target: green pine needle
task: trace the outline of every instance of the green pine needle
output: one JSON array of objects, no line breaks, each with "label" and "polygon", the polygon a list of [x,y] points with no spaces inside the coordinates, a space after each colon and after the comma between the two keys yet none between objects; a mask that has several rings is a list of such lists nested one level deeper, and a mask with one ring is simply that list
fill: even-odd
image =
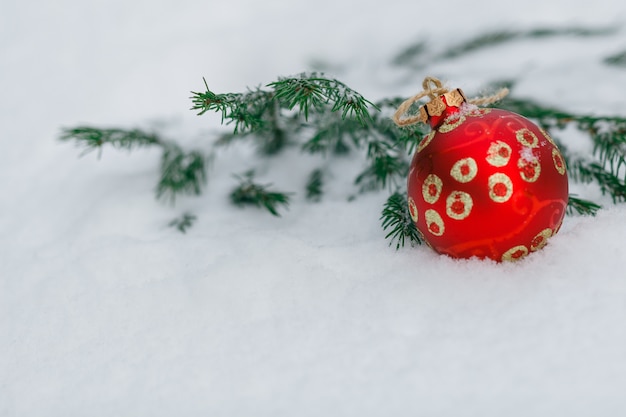
[{"label": "green pine needle", "polygon": [[179,231],[184,234],[190,228],[191,228],[197,219],[197,216],[189,213],[183,213],[181,217],[173,219],[167,226],[175,228]]},{"label": "green pine needle", "polygon": [[408,206],[406,193],[394,192],[387,200],[384,205],[380,220],[382,220],[382,227],[384,231],[390,230],[384,238],[389,240],[389,246],[396,242],[396,250],[405,246],[406,241],[412,245],[419,245],[423,243],[422,239],[415,225],[410,216]]},{"label": "green pine needle", "polygon": [[177,195],[182,194],[198,195],[201,194],[202,188],[206,181],[206,157],[200,151],[192,151],[187,153],[177,146],[172,145],[164,148],[161,160],[161,176],[156,188],[156,196],[170,201],[174,203]]},{"label": "green pine needle", "polygon": [[581,215],[588,215],[595,216],[599,210],[603,207],[591,201],[579,198],[574,194],[570,194],[569,196],[567,208],[567,214],[571,215],[575,212]]},{"label": "green pine needle", "polygon": [[626,67],[626,51],[622,51],[622,52],[612,55],[604,59],[604,62],[609,65],[622,67]]},{"label": "green pine needle", "polygon": [[235,176],[241,183],[230,193],[230,198],[233,203],[238,206],[242,206],[251,205],[267,209],[273,216],[280,216],[278,210],[278,206],[288,207],[289,203],[289,193],[270,191],[268,189],[272,184],[261,185],[254,182],[254,172],[250,171],[241,176]]},{"label": "green pine needle", "polygon": [[315,169],[310,175],[306,187],[306,197],[308,200],[316,202],[320,201],[323,194],[324,178],[324,172],[320,169]]},{"label": "green pine needle", "polygon": [[405,181],[409,166],[408,161],[403,158],[394,145],[382,140],[374,140],[369,143],[368,148],[368,159],[370,162],[369,166],[360,174],[356,177],[355,184],[360,186],[361,191],[366,191],[382,189],[389,187],[397,187],[400,183]]},{"label": "green pine needle", "polygon": [[154,145],[161,145],[163,142],[157,135],[137,129],[130,130],[117,128],[111,128],[107,129],[88,126],[80,126],[73,128],[69,128],[63,129],[59,139],[62,141],[73,141],[78,145],[86,148],[85,153],[98,149],[101,149],[103,145],[108,144],[115,148],[132,150],[133,148]]},{"label": "green pine needle", "polygon": [[285,107],[290,110],[298,107],[304,115],[305,121],[308,121],[310,108],[318,112],[331,104],[331,112],[341,112],[342,118],[353,117],[361,123],[365,123],[370,120],[369,107],[376,107],[373,103],[365,99],[362,95],[351,89],[343,83],[335,79],[328,79],[317,73],[308,74],[304,73],[297,77],[282,78],[267,85],[273,88],[276,99]]}]

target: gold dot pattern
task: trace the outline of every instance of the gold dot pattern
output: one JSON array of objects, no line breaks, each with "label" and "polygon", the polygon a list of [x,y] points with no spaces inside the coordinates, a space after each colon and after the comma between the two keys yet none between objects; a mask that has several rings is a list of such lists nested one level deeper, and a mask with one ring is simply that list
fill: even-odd
[{"label": "gold dot pattern", "polygon": [[516,133],[516,137],[519,142],[524,146],[532,148],[537,148],[539,140],[537,136],[527,128],[521,128]]},{"label": "gold dot pattern", "polygon": [[417,152],[421,151],[429,145],[433,139],[436,133],[436,131],[432,131],[422,139],[418,145]]},{"label": "gold dot pattern", "polygon": [[528,255],[529,252],[527,247],[523,245],[519,245],[512,248],[505,252],[502,256],[502,261],[516,261],[521,259]]},{"label": "gold dot pattern", "polygon": [[460,191],[453,191],[446,200],[446,214],[451,218],[456,220],[460,220],[464,219],[468,217],[472,209],[473,205],[473,201],[470,194]]},{"label": "gold dot pattern", "polygon": [[540,131],[543,135],[553,146],[557,147],[556,143],[554,141],[545,129],[541,128],[539,128]]},{"label": "gold dot pattern", "polygon": [[443,124],[439,127],[438,131],[441,133],[447,133],[455,129],[463,123],[466,119],[467,118],[463,115],[459,115],[458,117],[453,117],[445,120]]},{"label": "gold dot pattern", "polygon": [[503,203],[509,200],[513,193],[513,184],[510,178],[506,174],[502,173],[495,173],[489,177],[488,181],[489,193],[490,198],[495,202],[499,203]]},{"label": "gold dot pattern", "polygon": [[471,117],[480,117],[490,113],[493,110],[490,108],[478,108],[476,109],[471,111],[465,114],[468,116]]},{"label": "gold dot pattern", "polygon": [[418,210],[416,205],[415,202],[412,197],[408,197],[408,203],[410,215],[413,221],[416,222],[418,221]]},{"label": "gold dot pattern", "polygon": [[433,204],[439,199],[443,186],[442,180],[438,176],[434,174],[430,174],[425,180],[422,187],[422,191],[424,200],[428,203]]},{"label": "gold dot pattern", "polygon": [[565,163],[558,149],[554,148],[552,151],[552,156],[555,167],[558,173],[562,175],[565,175],[566,168],[565,167]]},{"label": "gold dot pattern", "polygon": [[442,236],[445,231],[445,226],[443,220],[439,214],[434,210],[430,209],[425,212],[425,217],[428,230],[432,235],[437,236]]},{"label": "gold dot pattern", "polygon": [[546,245],[549,238],[553,235],[553,231],[549,228],[547,228],[542,231],[532,239],[530,247],[531,252],[532,251],[536,251],[541,249]]},{"label": "gold dot pattern", "polygon": [[502,167],[508,164],[511,157],[512,153],[511,147],[507,144],[501,141],[496,141],[491,144],[488,150],[486,159],[489,164],[496,167]]},{"label": "gold dot pattern", "polygon": [[478,171],[478,167],[476,162],[473,158],[469,157],[470,158],[465,158],[458,161],[454,164],[449,174],[456,180],[462,183],[467,183],[474,179]]},{"label": "gold dot pattern", "polygon": [[518,167],[520,171],[520,175],[523,180],[527,182],[535,182],[539,178],[541,171],[541,166],[539,162],[536,158],[529,160],[525,158],[520,158],[518,162]]}]

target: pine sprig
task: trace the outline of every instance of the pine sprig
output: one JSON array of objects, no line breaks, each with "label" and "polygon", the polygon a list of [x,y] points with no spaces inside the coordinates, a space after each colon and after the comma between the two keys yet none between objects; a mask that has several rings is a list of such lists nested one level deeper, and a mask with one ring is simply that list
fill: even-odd
[{"label": "pine sprig", "polygon": [[200,195],[207,178],[206,158],[205,155],[198,151],[185,152],[178,146],[171,145],[164,147],[161,159],[161,176],[156,188],[156,196],[174,203],[176,196],[180,194],[195,195]]},{"label": "pine sprig", "polygon": [[398,186],[400,182],[405,180],[409,165],[407,160],[398,154],[398,148],[385,141],[379,140],[375,140],[369,142],[367,156],[370,164],[364,171],[357,176],[355,183],[360,186],[360,191],[367,191],[388,188],[386,187]]},{"label": "pine sprig", "polygon": [[298,106],[306,121],[309,117],[309,109],[314,109],[319,112],[330,103],[332,112],[340,112],[342,118],[351,117],[362,123],[366,123],[370,118],[368,107],[376,107],[373,103],[367,100],[359,93],[351,89],[345,84],[335,79],[328,79],[316,73],[309,74],[302,74],[297,77],[282,78],[267,85],[273,88],[276,99],[290,110]]},{"label": "pine sprig", "polygon": [[583,160],[576,160],[571,166],[570,175],[573,180],[583,183],[596,183],[600,188],[603,195],[610,195],[614,203],[626,201],[626,182],[605,169],[602,165],[596,162],[590,162]]},{"label": "pine sprig", "polygon": [[389,242],[390,247],[395,241],[397,249],[404,247],[407,241],[412,245],[419,245],[423,243],[418,231],[411,217],[409,212],[406,193],[394,192],[387,200],[384,205],[380,219],[382,222],[382,227],[384,231],[389,230],[385,237]]},{"label": "pine sprig", "polygon": [[[576,26],[559,28],[543,27],[525,30],[514,30],[510,29],[493,31],[479,34],[451,45],[441,51],[429,51],[427,43],[422,40],[410,45],[397,54],[392,63],[399,66],[421,67],[436,61],[442,61],[459,58],[466,55],[487,49],[496,47],[516,41],[529,39],[542,41],[548,38],[567,37],[585,38],[597,36],[606,36],[616,32],[617,27],[610,27],[588,28]],[[606,62],[615,65],[623,65],[623,57],[616,56],[607,58]]]},{"label": "pine sprig", "polygon": [[169,222],[168,226],[175,228],[182,233],[186,233],[189,228],[191,228],[197,219],[197,216],[189,213],[183,213],[180,218],[176,218]]},{"label": "pine sprig", "polygon": [[280,216],[278,209],[279,206],[288,207],[290,193],[271,191],[267,190],[272,184],[262,185],[254,182],[254,172],[250,171],[240,176],[236,176],[240,183],[230,194],[230,198],[232,203],[238,206],[242,206],[251,205],[267,209],[273,216]]},{"label": "pine sprig", "polygon": [[101,152],[103,145],[109,145],[115,148],[131,150],[135,148],[149,146],[161,148],[162,152],[159,179],[155,189],[157,199],[163,199],[174,203],[177,196],[182,194],[193,195],[200,195],[207,178],[207,162],[211,159],[199,150],[185,151],[179,146],[156,135],[139,129],[101,128],[86,126],[82,126],[74,128],[63,129],[60,137],[61,141],[73,141],[86,149],[85,153],[97,149]]},{"label": "pine sprig", "polygon": [[128,130],[116,128],[100,128],[88,126],[77,126],[79,127],[62,129],[60,137],[60,141],[74,141],[77,145],[85,148],[85,154],[94,150],[101,150],[104,145],[109,145],[115,148],[131,150],[137,147],[156,145],[162,145],[163,141],[155,134],[150,133],[137,129]]},{"label": "pine sprig", "polygon": [[626,51],[623,51],[610,56],[609,56],[604,59],[604,62],[609,65],[622,67],[626,67]]},{"label": "pine sprig", "polygon": [[323,194],[324,180],[324,174],[322,169],[316,169],[310,173],[306,186],[306,199],[315,202],[320,201]]},{"label": "pine sprig", "polygon": [[579,198],[576,194],[570,194],[568,200],[567,210],[567,214],[571,215],[575,213],[582,215],[588,215],[595,216],[599,210],[603,207],[591,201]]}]

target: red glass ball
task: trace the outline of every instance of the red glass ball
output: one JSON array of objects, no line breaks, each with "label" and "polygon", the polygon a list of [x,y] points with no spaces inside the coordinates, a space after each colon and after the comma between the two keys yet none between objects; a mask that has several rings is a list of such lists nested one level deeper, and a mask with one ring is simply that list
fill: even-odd
[{"label": "red glass ball", "polygon": [[411,164],[407,185],[409,210],[412,218],[426,243],[436,251],[457,258],[489,258],[497,261],[516,260],[544,247],[550,237],[557,233],[564,217],[568,200],[568,181],[564,159],[554,142],[546,132],[522,116],[505,110],[470,107],[465,105],[464,109],[449,116],[420,142]]}]

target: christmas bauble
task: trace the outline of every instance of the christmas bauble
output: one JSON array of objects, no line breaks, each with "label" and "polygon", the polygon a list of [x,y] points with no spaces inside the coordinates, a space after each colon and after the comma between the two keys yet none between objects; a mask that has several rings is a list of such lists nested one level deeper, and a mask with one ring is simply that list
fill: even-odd
[{"label": "christmas bauble", "polygon": [[410,215],[424,239],[435,251],[457,258],[489,258],[499,261],[517,260],[544,247],[550,237],[558,232],[564,216],[568,199],[568,181],[564,159],[556,145],[547,132],[525,118],[512,112],[493,108],[481,108],[467,103],[461,91],[456,90],[440,96],[438,101],[421,108],[433,130],[419,144],[411,164],[407,184]]}]

